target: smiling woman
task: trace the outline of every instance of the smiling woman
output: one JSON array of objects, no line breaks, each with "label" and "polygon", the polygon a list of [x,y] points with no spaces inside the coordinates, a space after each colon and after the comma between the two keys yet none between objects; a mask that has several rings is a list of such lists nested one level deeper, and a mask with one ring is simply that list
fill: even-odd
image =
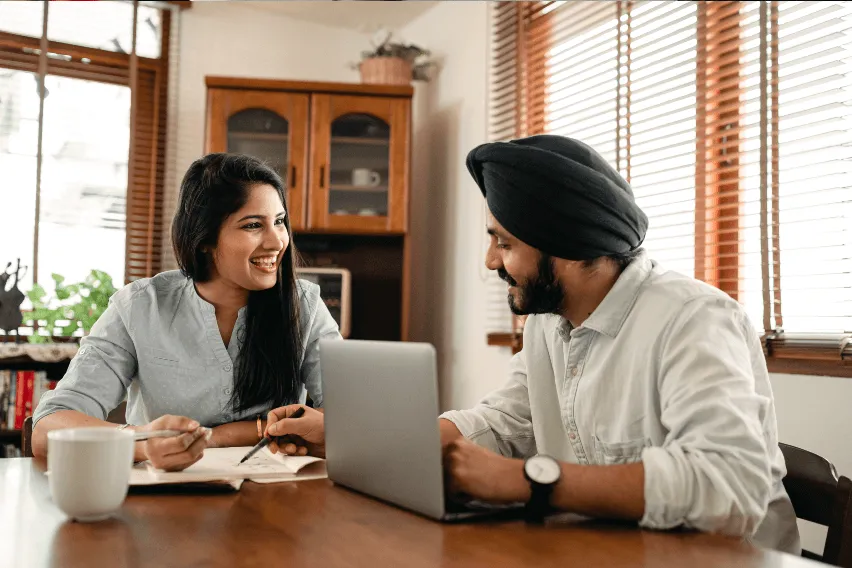
[{"label": "smiling woman", "polygon": [[[190,431],[179,438],[141,442],[135,454],[159,467],[179,470],[199,460],[205,447],[255,445],[264,426],[255,420],[277,407],[305,402],[308,392],[315,406],[323,406],[318,361],[318,339],[340,337],[337,325],[320,299],[318,285],[296,280],[291,232],[282,182],[277,173],[255,158],[230,154],[212,154],[193,162],[183,179],[172,229],[173,244],[180,271],[164,272],[152,278],[136,281],[114,295],[110,306],[83,341],[79,352],[56,389],[43,397],[34,415],[33,453],[44,455],[48,430],[81,425],[107,425],[106,414],[128,396],[127,420],[141,430],[169,428]],[[204,427],[213,428],[206,437]]]}]

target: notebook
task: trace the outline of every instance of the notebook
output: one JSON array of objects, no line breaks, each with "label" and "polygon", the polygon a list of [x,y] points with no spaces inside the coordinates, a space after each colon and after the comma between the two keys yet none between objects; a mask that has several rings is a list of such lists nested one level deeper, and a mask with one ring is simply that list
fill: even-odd
[{"label": "notebook", "polygon": [[155,468],[148,462],[137,463],[131,472],[130,485],[150,485],[180,483],[228,482],[236,488],[246,479],[260,483],[271,483],[287,481],[298,481],[327,478],[324,459],[308,456],[289,456],[271,453],[266,447],[243,464],[237,464],[252,447],[230,447],[228,448],[207,448],[202,459],[184,470],[177,472],[168,472]]}]

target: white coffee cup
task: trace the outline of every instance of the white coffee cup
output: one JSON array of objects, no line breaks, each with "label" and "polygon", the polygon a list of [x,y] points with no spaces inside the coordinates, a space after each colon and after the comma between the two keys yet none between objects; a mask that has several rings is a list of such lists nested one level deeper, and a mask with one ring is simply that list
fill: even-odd
[{"label": "white coffee cup", "polygon": [[50,492],[56,506],[74,520],[88,522],[106,519],[120,507],[127,495],[134,454],[134,435],[132,431],[100,427],[87,427],[56,430],[48,432],[48,472]]},{"label": "white coffee cup", "polygon": [[381,184],[381,177],[379,173],[365,168],[352,169],[352,186],[358,186],[375,187]]}]

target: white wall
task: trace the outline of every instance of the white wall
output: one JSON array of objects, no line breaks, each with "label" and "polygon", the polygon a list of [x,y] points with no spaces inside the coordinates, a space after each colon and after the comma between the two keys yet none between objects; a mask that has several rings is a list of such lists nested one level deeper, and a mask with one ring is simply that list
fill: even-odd
[{"label": "white wall", "polygon": [[461,408],[471,406],[484,394],[504,381],[510,354],[505,350],[486,346],[486,288],[484,280],[484,200],[465,168],[465,158],[468,151],[486,140],[487,100],[488,8],[485,2],[443,2],[399,31],[400,37],[429,49],[442,65],[432,82],[416,85],[413,119],[411,230],[413,245],[411,339],[433,343],[438,350],[442,408]]},{"label": "white wall", "polygon": [[798,446],[823,456],[836,466],[839,474],[852,478],[852,379],[844,378],[779,374],[772,374],[771,379],[776,405],[780,441]]},{"label": "white wall", "polygon": [[[823,456],[835,465],[840,475],[852,476],[852,412],[849,407],[852,402],[852,379],[816,376],[773,374],[771,378],[778,420],[779,438],[783,442],[809,450]],[[811,523],[799,521],[803,545],[810,550],[821,551],[824,545],[825,529]]]},{"label": "white wall", "polygon": [[[206,103],[205,75],[212,75],[289,80],[303,80],[345,82],[359,82],[359,74],[348,66],[358,60],[362,49],[369,48],[369,35],[294,19],[253,5],[259,2],[199,2],[180,14],[180,43],[177,75],[178,103],[176,123],[175,180],[170,181],[166,196],[166,219],[171,218],[180,179],[193,160],[203,155]],[[173,262],[167,237],[164,244],[169,262]]]},{"label": "white wall", "polygon": [[297,20],[253,6],[254,2],[200,2],[181,14],[181,33],[179,83],[179,140],[178,169],[184,169],[203,152],[206,95],[204,75],[217,75],[274,79],[358,82],[358,73],[349,68],[349,63],[357,61],[361,50],[369,46],[368,35]]}]

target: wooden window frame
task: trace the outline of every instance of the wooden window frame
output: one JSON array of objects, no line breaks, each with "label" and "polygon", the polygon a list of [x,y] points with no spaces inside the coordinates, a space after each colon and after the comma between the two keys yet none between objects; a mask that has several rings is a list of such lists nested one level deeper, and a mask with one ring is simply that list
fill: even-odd
[{"label": "wooden window frame", "polygon": [[[740,107],[730,104],[739,97],[742,63],[737,55],[742,45],[741,1],[728,0],[723,2],[698,3],[696,74],[696,159],[695,276],[721,289],[735,299],[739,299],[739,218],[742,196],[739,159],[730,160],[723,150],[739,145]],[[761,34],[761,77],[770,79],[761,81],[761,138],[772,142],[761,146],[761,226],[764,303],[763,330],[761,338],[769,371],[775,373],[822,375],[852,378],[852,334],[784,334],[781,308],[779,216],[778,81],[778,0],[761,3]],[[532,56],[526,52],[527,35],[532,28],[538,41],[552,29],[553,11],[544,11],[550,3],[542,3],[534,9],[524,3],[516,3],[519,105],[516,111],[516,131],[518,136],[538,134],[547,130],[544,115],[547,102],[544,67],[538,59],[550,49],[539,47]],[[627,140],[622,140],[616,131],[618,168],[629,168],[629,108],[621,115],[621,104],[626,101],[629,106],[629,82],[630,34],[622,41],[622,31],[630,28],[631,0],[618,0],[617,12],[619,20],[618,54],[628,58],[628,73],[624,77],[619,69],[619,85],[628,87],[625,101],[618,95],[618,116],[628,118]],[[522,333],[519,326],[512,333],[488,333],[487,344],[511,348],[515,354],[522,348]],[[622,164],[621,149],[627,147],[626,159]]]},{"label": "wooden window frame", "polygon": [[[169,60],[169,40],[171,25],[171,11],[163,9],[160,58],[149,58],[60,42],[8,33],[0,31],[0,65],[5,68],[39,74],[48,74],[126,86],[132,88],[130,154],[128,158],[128,182],[126,204],[126,228],[125,283],[155,275],[163,268],[163,254],[161,236],[166,224],[164,217],[164,198],[167,126],[167,103]],[[35,237],[33,277],[37,277],[38,231],[36,226]],[[64,57],[41,57],[42,50]]]}]

